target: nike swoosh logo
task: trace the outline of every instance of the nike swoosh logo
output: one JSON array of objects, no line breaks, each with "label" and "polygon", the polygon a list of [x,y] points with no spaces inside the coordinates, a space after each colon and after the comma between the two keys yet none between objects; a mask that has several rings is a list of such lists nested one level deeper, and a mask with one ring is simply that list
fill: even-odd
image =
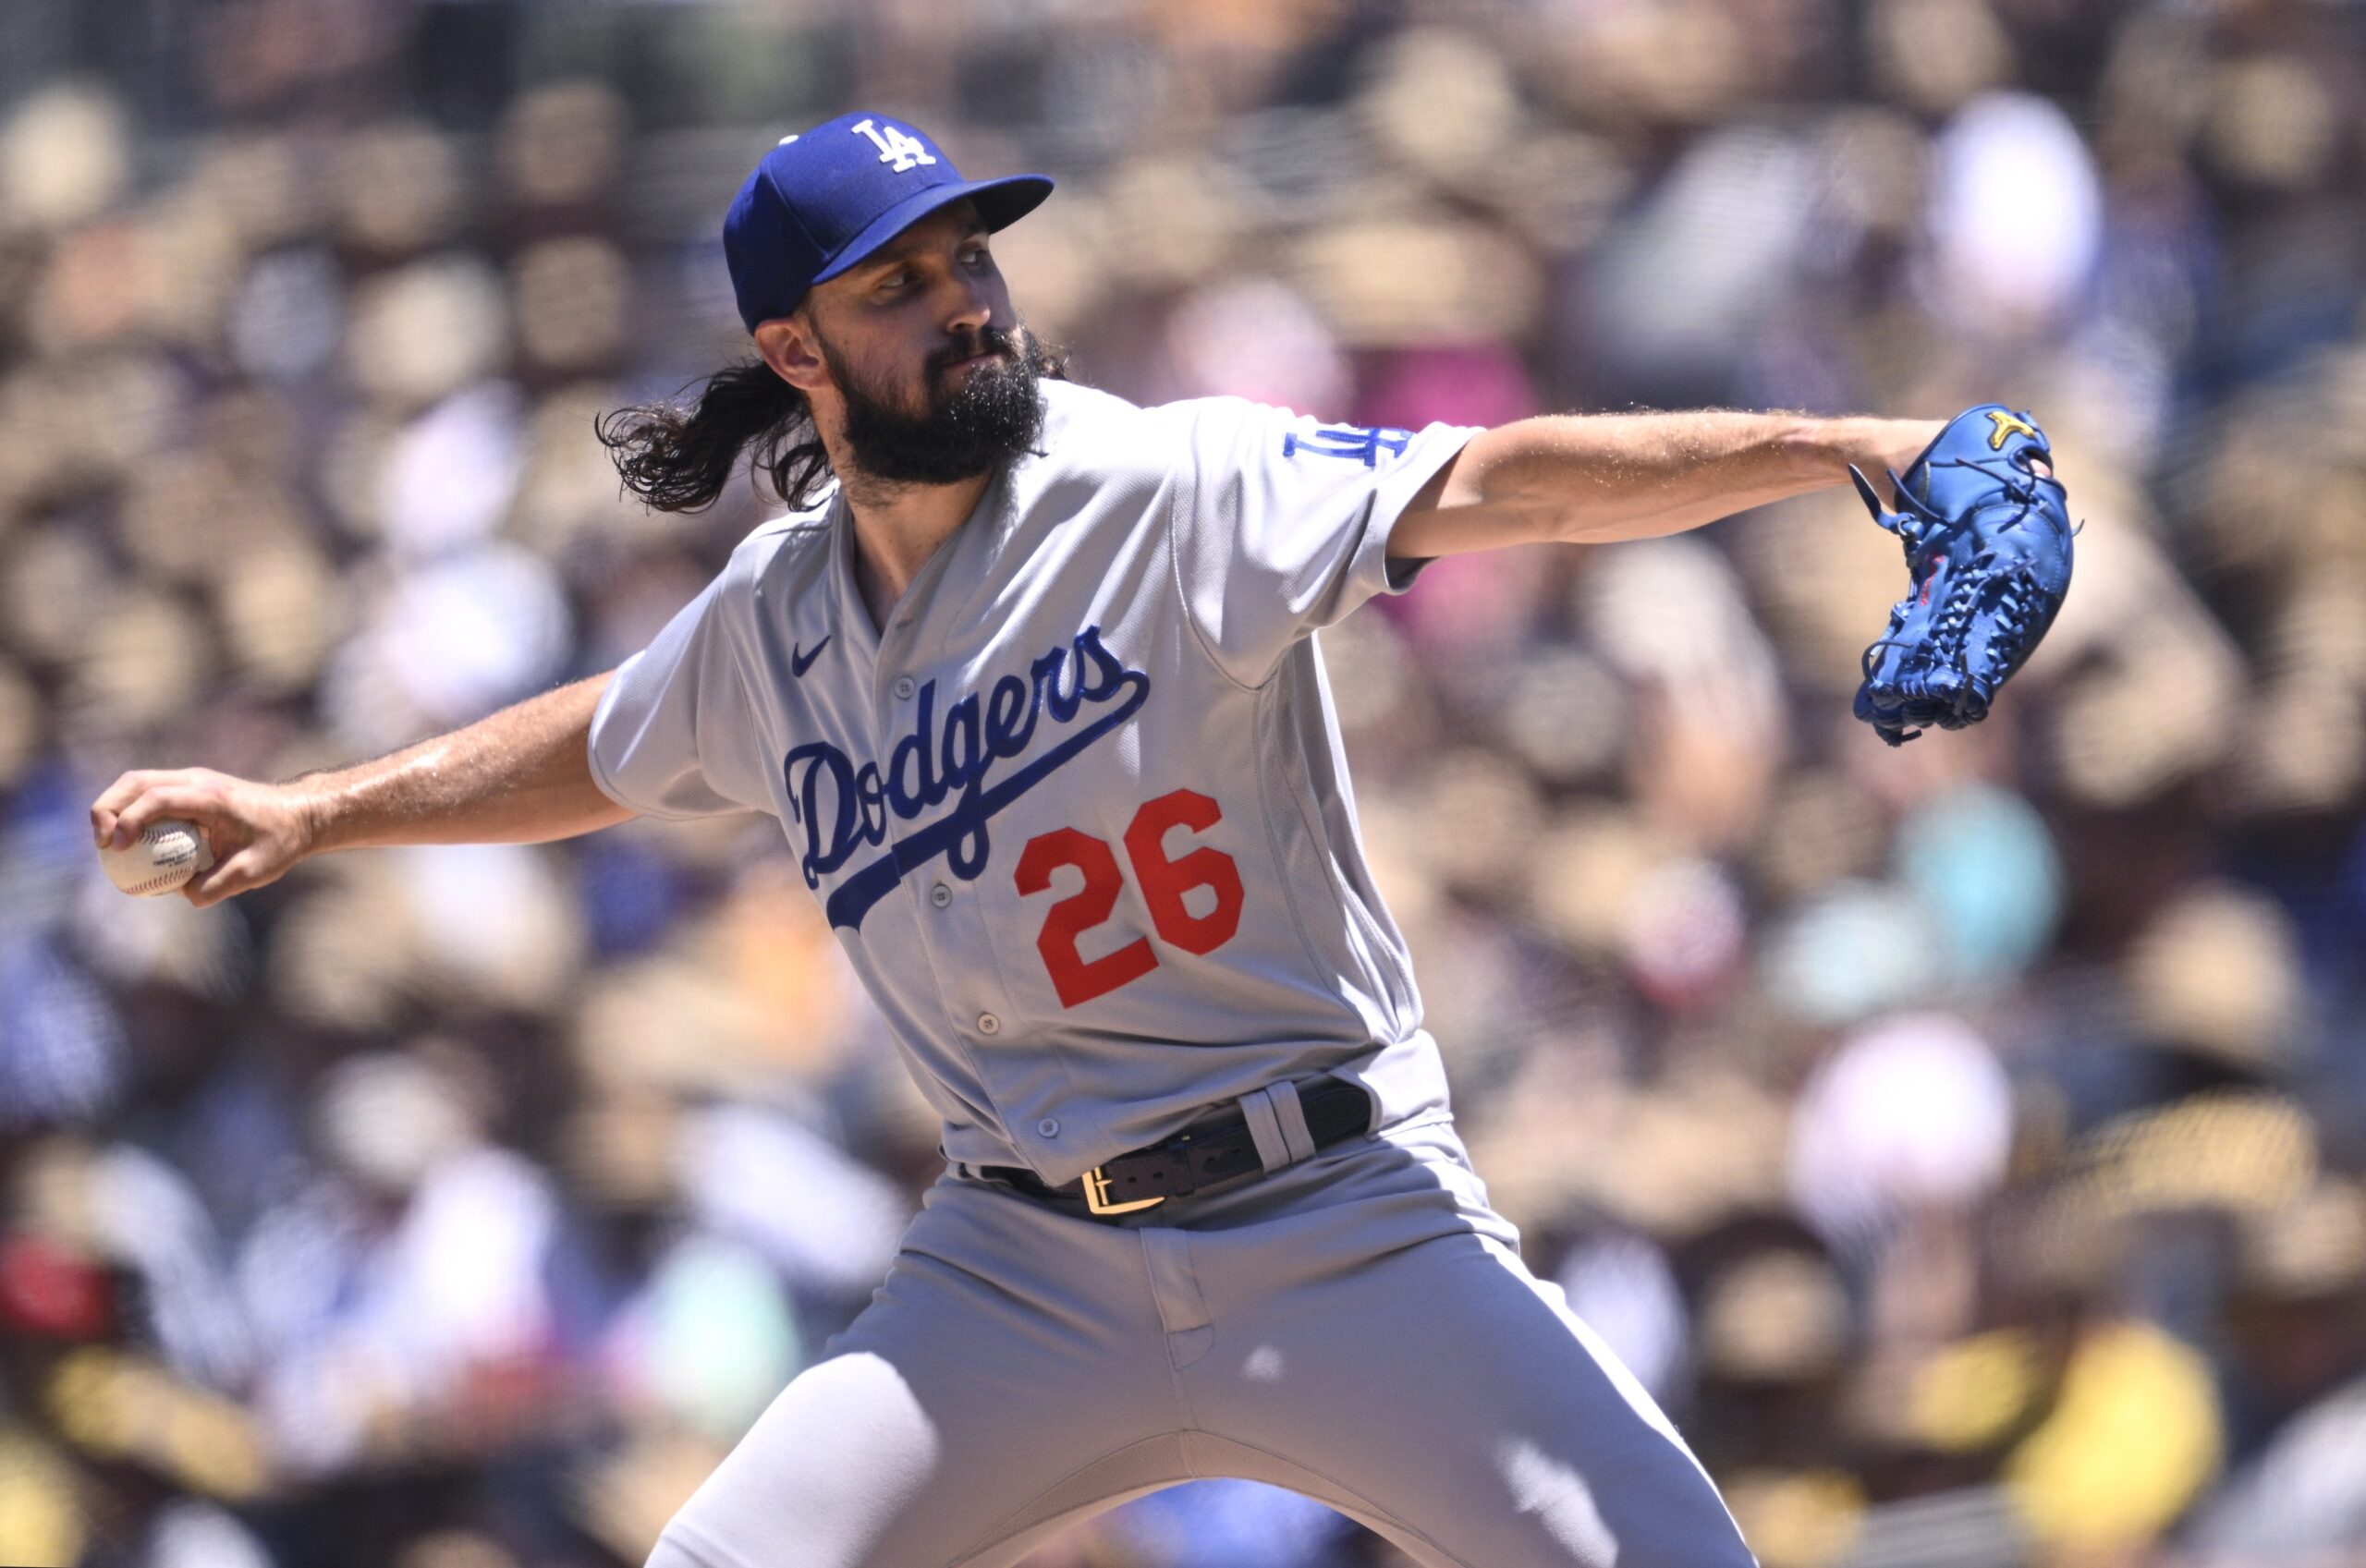
[{"label": "nike swoosh logo", "polygon": [[792,675],[800,679],[811,663],[819,655],[832,638],[826,635],[811,650],[806,651],[793,645],[792,653]]}]

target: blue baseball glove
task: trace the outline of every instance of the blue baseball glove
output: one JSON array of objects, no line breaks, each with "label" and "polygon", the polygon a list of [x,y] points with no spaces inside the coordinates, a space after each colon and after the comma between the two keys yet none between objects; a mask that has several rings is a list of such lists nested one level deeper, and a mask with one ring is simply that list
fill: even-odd
[{"label": "blue baseball glove", "polygon": [[1911,577],[1909,596],[1894,606],[1886,634],[1867,648],[1854,711],[1894,747],[1931,727],[1961,728],[1985,718],[1998,687],[2019,668],[2052,623],[2070,583],[2073,536],[2064,487],[2052,477],[2050,444],[2028,414],[1988,403],[1964,411],[1948,423],[1901,476],[1887,470],[1900,510],[1887,512],[1866,477],[1851,464],[1850,476],[1877,523],[1902,540]]}]

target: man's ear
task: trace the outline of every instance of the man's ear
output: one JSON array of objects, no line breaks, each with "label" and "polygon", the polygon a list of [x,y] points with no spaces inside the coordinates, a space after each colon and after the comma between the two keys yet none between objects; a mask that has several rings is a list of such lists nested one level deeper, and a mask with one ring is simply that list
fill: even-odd
[{"label": "man's ear", "polygon": [[754,331],[754,341],[760,356],[789,384],[807,394],[829,383],[829,376],[808,317],[803,311],[760,322]]}]

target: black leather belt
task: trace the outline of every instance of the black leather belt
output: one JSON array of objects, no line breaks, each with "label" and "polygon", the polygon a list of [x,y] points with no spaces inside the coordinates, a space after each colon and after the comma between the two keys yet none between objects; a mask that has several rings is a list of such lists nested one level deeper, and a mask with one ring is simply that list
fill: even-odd
[{"label": "black leather belt", "polygon": [[[1081,1201],[1095,1217],[1136,1211],[1248,1173],[1262,1172],[1262,1163],[1246,1117],[1237,1113],[1190,1126],[1155,1144],[1117,1156],[1074,1181],[1055,1187],[1023,1167],[980,1166],[979,1173],[1006,1183],[1032,1197]],[[1313,1145],[1319,1149],[1370,1130],[1373,1104],[1367,1091],[1352,1081],[1324,1075],[1299,1085],[1299,1099]]]}]

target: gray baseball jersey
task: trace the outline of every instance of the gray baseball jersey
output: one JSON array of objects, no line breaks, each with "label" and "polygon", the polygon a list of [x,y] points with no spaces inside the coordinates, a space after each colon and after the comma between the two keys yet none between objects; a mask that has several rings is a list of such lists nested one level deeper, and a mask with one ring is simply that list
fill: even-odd
[{"label": "gray baseball jersey", "polygon": [[945,1151],[968,1164],[1024,1164],[1055,1185],[1177,1130],[1209,1107],[1277,1080],[1330,1071],[1362,1081],[1384,1125],[1445,1104],[1446,1087],[1402,944],[1362,859],[1334,707],[1310,633],[1414,575],[1385,558],[1393,520],[1475,430],[1435,423],[1419,432],[1334,426],[1232,397],[1142,407],[1082,385],[1049,382],[1042,449],[1008,466],[876,629],[855,578],[850,520],[839,497],[757,528],[714,580],[614,677],[595,713],[589,749],[593,777],[619,804],[659,818],[758,809],[778,817],[810,885],[945,1122]]}]

